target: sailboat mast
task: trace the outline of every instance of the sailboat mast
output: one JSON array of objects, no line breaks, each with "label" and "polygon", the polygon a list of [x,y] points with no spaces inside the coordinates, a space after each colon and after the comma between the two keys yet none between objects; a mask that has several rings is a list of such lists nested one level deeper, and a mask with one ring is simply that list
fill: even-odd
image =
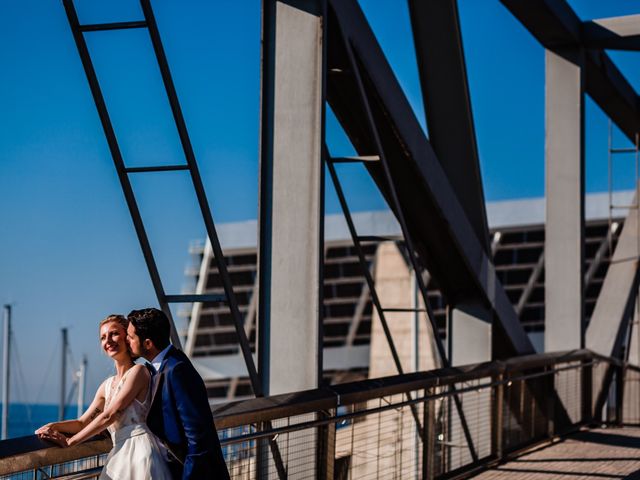
[{"label": "sailboat mast", "polygon": [[10,367],[9,363],[10,355],[11,309],[11,305],[5,304],[4,309],[3,338],[3,363],[2,386],[2,407],[1,430],[1,439],[7,439],[8,435],[8,427],[7,423],[8,419],[9,401],[9,379]]},{"label": "sailboat mast", "polygon": [[61,367],[61,379],[60,383],[61,387],[60,392],[60,399],[58,416],[58,420],[60,421],[64,420],[65,405],[66,397],[66,368],[67,338],[67,328],[62,328],[62,344]]},{"label": "sailboat mast", "polygon": [[83,358],[78,376],[78,391],[77,414],[78,419],[84,412],[84,401],[86,380],[87,360],[86,354]]}]

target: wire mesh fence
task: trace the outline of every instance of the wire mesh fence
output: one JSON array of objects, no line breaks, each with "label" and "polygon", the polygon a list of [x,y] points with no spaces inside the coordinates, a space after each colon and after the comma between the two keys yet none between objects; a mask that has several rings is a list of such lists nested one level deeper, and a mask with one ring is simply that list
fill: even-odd
[{"label": "wire mesh fence", "polygon": [[45,480],[49,479],[74,480],[97,479],[101,473],[107,454],[105,453],[80,458],[69,461],[57,463],[21,471],[0,476],[1,480]]},{"label": "wire mesh fence", "polygon": [[626,425],[640,425],[640,369],[636,367],[628,366],[626,367],[625,372],[623,398],[623,423]]},{"label": "wire mesh fence", "polygon": [[[309,428],[316,424],[316,431],[307,428],[295,448],[299,455],[293,464],[289,450],[294,447],[285,441],[278,442],[283,463],[280,471],[270,462],[264,463],[265,470],[257,466],[258,453],[244,455],[242,462],[233,466],[234,478],[268,478],[407,479],[436,478],[454,475],[498,459],[504,454],[517,450],[588,423],[592,417],[592,384],[601,362],[584,354],[525,364],[487,365],[472,375],[462,373],[460,382],[454,377],[443,380],[425,379],[421,388],[415,388],[415,382],[409,381],[406,389],[388,388],[357,396],[353,402],[340,394],[334,412],[316,421],[306,421]],[[261,434],[280,438],[282,433],[276,432],[282,423],[279,419],[272,432],[265,431]],[[327,459],[315,454],[319,449],[310,447],[324,442]],[[367,382],[361,382],[363,390],[367,389]],[[355,383],[346,389],[357,390]],[[243,477],[239,472],[252,472]]]}]

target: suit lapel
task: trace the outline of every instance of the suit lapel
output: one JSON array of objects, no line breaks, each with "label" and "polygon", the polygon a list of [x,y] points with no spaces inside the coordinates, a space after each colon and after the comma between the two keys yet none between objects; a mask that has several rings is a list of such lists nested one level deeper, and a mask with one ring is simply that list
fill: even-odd
[{"label": "suit lapel", "polygon": [[161,387],[161,385],[164,381],[166,364],[167,364],[168,357],[172,354],[173,346],[171,346],[165,355],[158,371],[154,377],[153,387],[151,399],[151,405],[153,405],[158,391]]},{"label": "suit lapel", "polygon": [[164,379],[164,373],[165,372],[161,371],[157,373],[156,373],[153,378],[153,387],[151,397],[151,403],[149,404],[153,405],[154,402],[158,391],[160,389]]}]

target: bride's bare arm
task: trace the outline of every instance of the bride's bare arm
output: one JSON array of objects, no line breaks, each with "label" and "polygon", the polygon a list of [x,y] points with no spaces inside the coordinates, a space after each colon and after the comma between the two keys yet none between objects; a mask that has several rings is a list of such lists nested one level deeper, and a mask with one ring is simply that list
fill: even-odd
[{"label": "bride's bare arm", "polygon": [[119,418],[122,413],[140,393],[148,388],[150,379],[150,375],[146,367],[142,365],[134,365],[123,382],[120,390],[107,407],[96,415],[91,421],[72,437],[67,440],[67,445],[70,446],[78,444],[88,439],[101,432]]},{"label": "bride's bare arm", "polygon": [[65,433],[73,434],[77,433],[88,424],[103,411],[105,402],[104,391],[104,386],[105,382],[102,383],[98,389],[92,402],[87,410],[78,419],[56,422],[49,423],[41,427],[35,431],[35,434],[40,435],[44,435],[54,431]]}]

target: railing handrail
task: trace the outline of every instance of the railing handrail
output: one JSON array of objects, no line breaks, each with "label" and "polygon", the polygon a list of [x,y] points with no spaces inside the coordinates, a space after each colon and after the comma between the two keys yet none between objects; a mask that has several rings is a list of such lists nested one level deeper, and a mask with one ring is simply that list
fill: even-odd
[{"label": "railing handrail", "polygon": [[[436,387],[444,387],[489,377],[493,379],[482,388],[521,378],[515,374],[527,372],[523,377],[554,365],[573,362],[598,361],[606,362],[615,366],[640,371],[640,367],[584,349],[530,355],[504,360],[391,376],[342,384],[305,391],[246,400],[217,405],[212,408],[216,427],[221,430],[314,412],[328,411],[343,406],[348,406],[383,397],[414,391],[436,391]],[[0,441],[0,476],[21,471],[74,460],[108,452],[111,447],[110,438],[96,439],[74,447],[63,449],[41,440],[34,435]],[[448,395],[440,393],[434,396]]]},{"label": "railing handrail", "polygon": [[589,350],[583,349],[522,356],[503,361],[486,362],[457,367],[453,367],[370,379],[330,386],[288,394],[238,401],[214,406],[212,410],[217,428],[230,428],[243,424],[271,420],[287,415],[294,415],[311,411],[307,404],[311,402],[318,405],[316,410],[333,408],[363,402],[385,396],[437,387],[441,387],[501,374],[510,374],[524,370],[540,368],[562,362],[589,360],[597,357],[607,361],[613,360],[594,353]]},{"label": "railing handrail", "polygon": [[83,458],[107,453],[112,447],[111,439],[107,437],[96,437],[91,440],[70,448],[61,448],[39,439],[36,435],[27,436],[0,441],[0,475],[7,475],[22,471],[44,467],[49,465],[67,462]]}]

